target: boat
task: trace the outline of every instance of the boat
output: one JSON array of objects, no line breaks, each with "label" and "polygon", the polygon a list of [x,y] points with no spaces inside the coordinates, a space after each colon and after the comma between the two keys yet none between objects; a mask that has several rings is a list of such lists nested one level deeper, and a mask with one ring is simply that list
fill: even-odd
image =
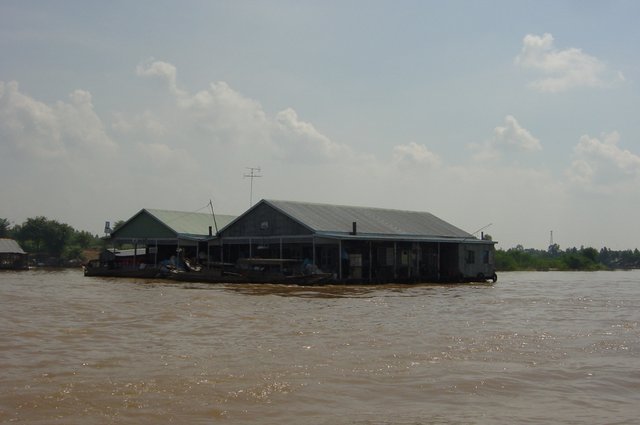
[{"label": "boat", "polygon": [[238,273],[246,277],[248,281],[256,282],[279,283],[302,284],[317,284],[329,282],[335,276],[331,273],[324,273],[307,260],[287,259],[275,258],[277,259],[265,258],[240,258],[237,263],[237,269]]},{"label": "boat", "polygon": [[335,277],[330,273],[323,273],[300,260],[292,259],[272,259],[253,258],[239,260],[237,264],[227,263],[212,263],[208,269],[191,261],[185,260],[181,263],[181,267],[176,267],[173,261],[163,261],[159,267],[147,265],[142,263],[135,267],[120,264],[116,262],[102,262],[98,260],[91,260],[84,265],[84,276],[143,278],[153,278],[184,282],[215,283],[264,283],[309,285],[326,283]]}]

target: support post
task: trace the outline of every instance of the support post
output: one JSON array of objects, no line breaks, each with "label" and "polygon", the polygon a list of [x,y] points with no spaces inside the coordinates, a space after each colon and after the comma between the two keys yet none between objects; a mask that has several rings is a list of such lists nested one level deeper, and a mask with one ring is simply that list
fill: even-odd
[{"label": "support post", "polygon": [[282,274],[284,266],[283,265],[283,243],[282,238],[279,238],[279,257],[281,261],[280,262],[280,271]]},{"label": "support post", "polygon": [[312,262],[313,270],[315,270],[316,266],[316,249],[315,240],[315,236],[312,236],[312,255],[313,257]]},{"label": "support post", "polygon": [[441,274],[440,268],[441,270],[440,264],[441,248],[441,244],[442,243],[438,242],[437,257],[437,278],[439,282],[441,279]]},{"label": "support post", "polygon": [[373,242],[369,241],[369,282],[373,281],[372,280],[372,243]]},{"label": "support post", "polygon": [[338,276],[339,280],[342,280],[343,273],[342,268],[342,242],[343,241],[339,240],[338,249],[338,257],[339,271]]},{"label": "support post", "polygon": [[416,246],[417,244],[416,254],[417,258],[416,259],[416,277],[421,280],[420,266],[420,262],[422,255],[421,243],[417,241]]},{"label": "support post", "polygon": [[394,273],[393,271],[394,276],[394,280],[397,280],[397,242],[394,242]]}]

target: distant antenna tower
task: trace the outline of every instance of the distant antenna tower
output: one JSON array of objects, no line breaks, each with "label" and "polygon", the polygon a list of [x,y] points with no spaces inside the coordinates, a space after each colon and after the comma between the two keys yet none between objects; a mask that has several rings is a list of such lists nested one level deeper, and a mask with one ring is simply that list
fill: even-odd
[{"label": "distant antenna tower", "polygon": [[257,178],[262,177],[262,175],[260,175],[261,170],[260,167],[244,167],[249,170],[249,173],[245,173],[244,176],[246,178],[250,178],[250,208],[252,205],[253,182],[254,178]]}]

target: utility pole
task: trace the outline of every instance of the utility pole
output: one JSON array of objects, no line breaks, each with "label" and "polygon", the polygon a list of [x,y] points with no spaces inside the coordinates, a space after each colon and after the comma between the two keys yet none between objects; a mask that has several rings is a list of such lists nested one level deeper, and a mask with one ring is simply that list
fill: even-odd
[{"label": "utility pole", "polygon": [[260,167],[244,167],[249,170],[249,173],[245,173],[244,176],[246,178],[250,178],[250,208],[252,205],[253,182],[254,177],[255,178],[263,177],[260,174],[261,170]]}]

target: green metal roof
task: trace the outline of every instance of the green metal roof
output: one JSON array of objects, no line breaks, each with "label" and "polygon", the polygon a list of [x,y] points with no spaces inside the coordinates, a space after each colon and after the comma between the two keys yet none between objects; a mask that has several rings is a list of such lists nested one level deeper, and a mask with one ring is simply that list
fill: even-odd
[{"label": "green metal roof", "polygon": [[171,239],[175,238],[202,239],[208,238],[210,225],[215,236],[217,223],[218,230],[234,220],[236,216],[222,215],[215,215],[215,222],[212,214],[156,209],[143,209],[112,233],[111,238],[116,239]]}]

